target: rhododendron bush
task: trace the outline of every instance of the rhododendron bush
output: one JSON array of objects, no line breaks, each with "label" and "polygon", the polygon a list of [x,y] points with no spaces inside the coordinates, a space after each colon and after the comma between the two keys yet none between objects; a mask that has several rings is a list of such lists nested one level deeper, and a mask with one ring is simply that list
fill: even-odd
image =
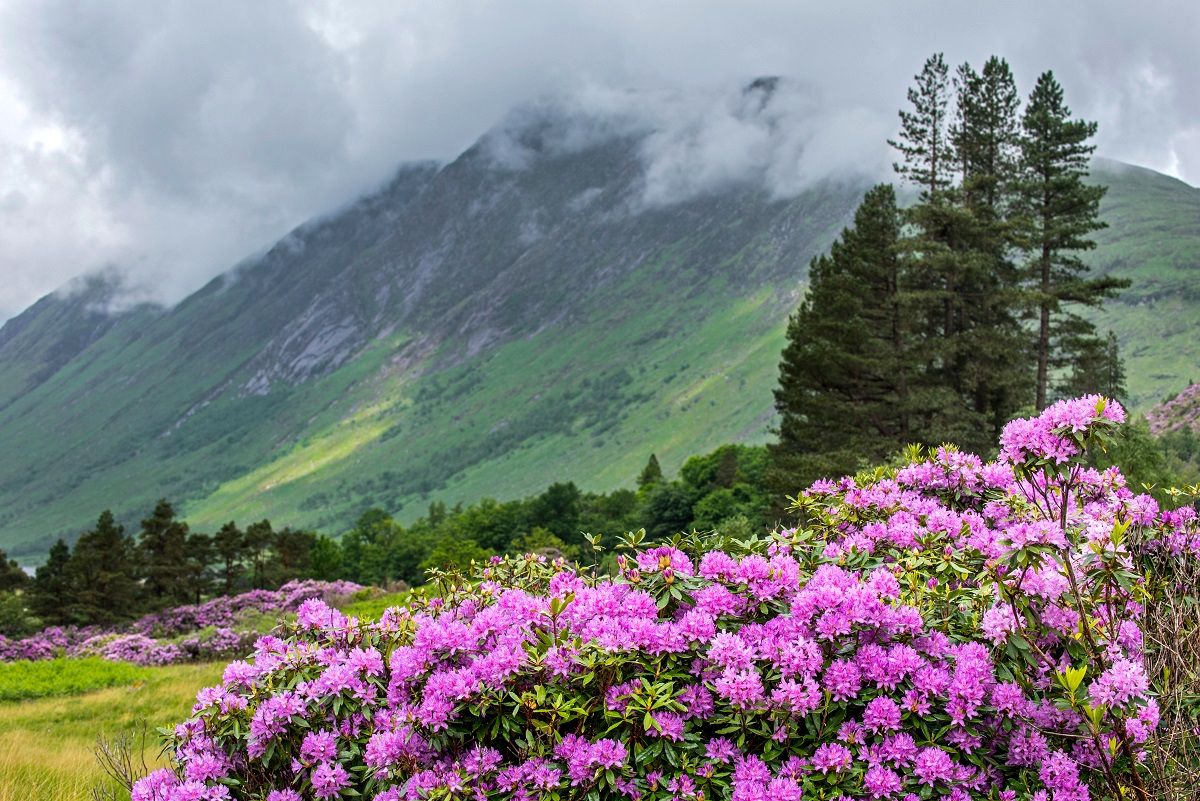
[{"label": "rhododendron bush", "polygon": [[143,665],[158,665],[190,661],[227,659],[245,652],[268,626],[260,626],[264,614],[276,615],[296,611],[304,601],[317,598],[327,601],[347,597],[364,589],[359,584],[343,581],[294,580],[275,590],[258,589],[231,596],[221,596],[202,603],[165,609],[142,617],[130,623],[112,627],[90,626],[49,627],[29,637],[11,640],[0,634],[0,662],[50,659],[60,656],[82,657],[95,656]]},{"label": "rhododendron bush", "polygon": [[493,560],[472,577],[439,576],[440,592],[366,622],[346,618],[317,599],[305,603],[291,629],[259,640],[250,659],[229,664],[222,685],[200,691],[192,718],[173,730],[173,768],[154,772],[134,786],[134,801],[181,799],[590,799],[965,799],[1086,801],[1098,787],[1136,797],[1143,792],[1136,763],[1159,718],[1142,661],[1140,552],[1194,560],[1200,547],[1193,510],[1166,511],[1127,488],[1118,470],[1090,470],[1083,457],[1124,419],[1119,405],[1091,396],[1063,403],[1005,428],[999,462],[989,463],[947,447],[905,466],[814,485],[797,500],[801,526],[744,542],[697,536],[649,547],[632,534],[620,543],[617,574],[611,576],[534,556]]}]

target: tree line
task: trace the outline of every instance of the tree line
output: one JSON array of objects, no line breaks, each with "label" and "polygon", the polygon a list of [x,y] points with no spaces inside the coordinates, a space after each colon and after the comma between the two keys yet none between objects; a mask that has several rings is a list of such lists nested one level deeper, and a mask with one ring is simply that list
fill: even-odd
[{"label": "tree line", "polygon": [[122,622],[149,612],[254,588],[276,588],[294,578],[335,578],[325,555],[338,547],[330,538],[290,527],[276,530],[267,519],[251,524],[244,531],[231,521],[213,535],[191,531],[187,523],[177,519],[174,506],[163,498],[141,523],[136,535],[128,534],[109,511],[102,512],[94,526],[81,534],[72,546],[60,537],[50,549],[46,562],[31,577],[0,553],[0,633],[10,634],[41,625],[104,625]]},{"label": "tree line", "polygon": [[691,528],[737,531],[747,535],[770,525],[765,487],[766,451],[762,446],[725,445],[708,454],[688,458],[673,481],[665,477],[656,457],[652,454],[633,487],[605,493],[586,492],[570,481],[552,484],[540,494],[508,501],[486,498],[472,505],[432,503],[425,516],[405,525],[380,508],[365,510],[352,528],[336,539],[314,532],[288,527],[277,529],[266,519],[242,528],[230,521],[212,535],[190,530],[169,501],[161,500],[135,534],[127,534],[109,510],[102,513],[94,526],[80,535],[73,547],[59,538],[32,579],[0,550],[0,635],[24,634],[43,625],[115,624],[155,610],[255,588],[274,588],[293,578],[345,579],[376,586],[423,585],[428,569],[462,567],[495,554],[535,552],[554,557],[580,558],[587,543],[584,532],[617,534],[644,527],[652,536],[665,537]]},{"label": "tree line", "polygon": [[1008,63],[992,56],[979,71],[964,63],[952,75],[941,53],[928,58],[908,94],[909,108],[900,111],[900,133],[890,143],[900,155],[894,169],[916,201],[903,208],[892,185],[883,183],[867,192],[853,221],[827,253],[811,261],[808,294],[790,320],[775,400],[780,416],[778,441],[771,446],[772,484],[778,496],[791,494],[820,476],[846,474],[914,442],[932,445],[950,441],[977,452],[988,452],[1005,422],[1022,412],[1040,409],[1059,397],[1095,392],[1122,398],[1125,377],[1113,335],[1101,336],[1080,311],[1100,304],[1128,283],[1110,277],[1090,277],[1080,255],[1096,245],[1089,235],[1104,227],[1097,214],[1106,188],[1085,183],[1097,124],[1073,118],[1054,74],[1043,72],[1023,106]]},{"label": "tree line", "polygon": [[[558,482],[536,495],[505,501],[485,498],[471,505],[432,503],[426,515],[405,525],[380,508],[367,509],[338,539],[294,528],[275,529],[267,519],[242,528],[230,522],[211,536],[194,532],[176,518],[172,504],[162,500],[134,537],[127,535],[107,511],[72,547],[60,540],[32,579],[0,550],[0,635],[24,635],[43,625],[117,623],[158,608],[256,588],[273,588],[292,578],[345,579],[381,587],[420,586],[430,568],[462,568],[495,554],[539,553],[551,558],[590,559],[586,534],[618,534],[644,527],[652,539],[665,539],[678,532],[716,530],[733,537],[746,537],[787,521],[776,509],[768,482],[770,459],[767,446],[726,445],[685,461],[674,478],[668,478],[653,454],[631,487],[604,493],[582,491],[572,482]],[[1146,482],[1166,487],[1200,481],[1200,436],[1186,427],[1153,438],[1144,422],[1126,428],[1097,466],[1119,463],[1134,487]],[[883,461],[896,462],[900,453],[891,453]]]},{"label": "tree line", "polygon": [[340,575],[361,583],[385,586],[392,582],[421,585],[429,568],[462,567],[495,554],[539,553],[549,557],[586,558],[588,544],[585,533],[610,535],[645,528],[649,536],[662,539],[680,531],[716,529],[748,535],[771,524],[765,487],[766,451],[762,446],[724,445],[709,453],[687,459],[675,479],[666,479],[655,455],[651,455],[636,481],[636,486],[603,493],[581,491],[574,482],[557,482],[538,495],[504,502],[488,498],[464,507],[432,503],[428,514],[405,526],[380,509],[368,510],[340,540],[342,564]]}]

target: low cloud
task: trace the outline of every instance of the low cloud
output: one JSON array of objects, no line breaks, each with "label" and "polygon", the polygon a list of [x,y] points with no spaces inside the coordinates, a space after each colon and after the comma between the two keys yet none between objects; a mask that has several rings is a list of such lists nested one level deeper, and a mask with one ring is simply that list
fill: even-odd
[{"label": "low cloud", "polygon": [[644,199],[651,205],[668,204],[738,184],[760,185],[776,197],[791,197],[820,181],[838,177],[885,175],[887,167],[886,137],[891,129],[891,116],[868,108],[839,108],[831,105],[813,86],[773,77],[757,80],[730,93],[699,96],[699,102],[684,98],[673,108],[664,104],[658,108],[668,110],[642,147],[646,170]]},{"label": "low cloud", "polygon": [[862,107],[834,107],[815,86],[789,79],[773,76],[727,82],[723,87],[664,90],[615,89],[599,85],[576,86],[563,94],[516,107],[482,139],[483,151],[498,169],[521,170],[538,157],[574,152],[616,137],[635,138],[645,172],[638,202],[655,208],[738,185],[758,186],[777,198],[794,196],[817,182],[837,177],[884,177],[891,168],[885,139],[891,134],[893,115]]}]

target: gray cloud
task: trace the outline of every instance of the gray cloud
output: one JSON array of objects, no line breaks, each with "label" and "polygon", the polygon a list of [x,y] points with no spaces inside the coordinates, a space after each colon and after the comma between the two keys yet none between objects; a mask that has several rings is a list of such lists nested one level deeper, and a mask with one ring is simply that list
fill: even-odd
[{"label": "gray cloud", "polygon": [[[549,95],[564,98],[589,121],[568,131],[578,138],[634,129],[652,132],[645,142],[647,204],[669,202],[734,181],[755,180],[779,195],[844,170],[875,172],[891,158],[882,145],[913,74],[930,51],[943,50],[951,62],[1007,56],[1025,90],[1042,69],[1055,69],[1077,114],[1099,120],[1101,152],[1200,182],[1200,106],[1192,101],[1200,76],[1200,6],[1190,2],[955,3],[951,2],[724,2],[648,3],[637,0],[398,3],[387,0],[237,2],[0,0],[0,315],[1,320],[81,272],[116,263],[171,302],[299,223],[378,184],[402,160],[453,157],[515,106]],[[759,74],[788,76],[769,106],[759,109],[737,89]],[[521,159],[520,148],[496,136],[495,157]]]}]

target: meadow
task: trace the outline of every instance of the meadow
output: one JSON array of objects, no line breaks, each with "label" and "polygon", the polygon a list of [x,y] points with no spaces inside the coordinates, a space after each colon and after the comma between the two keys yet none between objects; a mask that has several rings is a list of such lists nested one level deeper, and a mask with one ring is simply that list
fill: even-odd
[{"label": "meadow", "polygon": [[[0,662],[0,801],[69,801],[93,798],[93,788],[111,789],[120,798],[129,796],[107,777],[97,761],[95,751],[99,737],[110,739],[122,733],[136,731],[143,721],[148,729],[145,752],[148,768],[163,764],[156,728],[171,726],[188,715],[199,688],[219,683],[225,662],[144,666],[92,657],[8,662]],[[342,607],[346,614],[375,620],[386,608],[406,601],[409,593],[396,593],[353,601]]]},{"label": "meadow", "polygon": [[[0,665],[0,691],[5,699],[0,702],[0,801],[69,801],[92,798],[93,787],[117,789],[99,766],[94,755],[98,737],[110,738],[135,727],[144,720],[150,730],[145,757],[151,766],[165,763],[160,757],[155,728],[172,725],[188,715],[197,689],[219,681],[224,664],[214,663],[140,667],[98,659],[37,661]],[[56,695],[48,695],[45,678],[50,672],[63,678]],[[11,697],[22,691],[29,697],[14,701]]]}]

